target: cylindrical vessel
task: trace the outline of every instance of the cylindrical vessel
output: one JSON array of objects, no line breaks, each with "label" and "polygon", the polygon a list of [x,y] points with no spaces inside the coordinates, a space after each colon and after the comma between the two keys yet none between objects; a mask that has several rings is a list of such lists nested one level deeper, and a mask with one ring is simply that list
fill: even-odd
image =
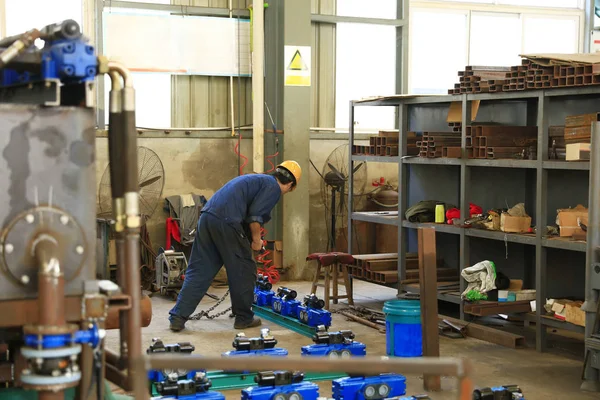
[{"label": "cylindrical vessel", "polygon": [[404,357],[415,357],[422,356],[422,329],[420,311],[420,302],[416,300],[394,300],[385,302],[383,309],[386,320],[386,354],[391,356]]},{"label": "cylindrical vessel", "polygon": [[445,221],[445,207],[443,203],[437,203],[435,207],[435,223],[444,223]]}]

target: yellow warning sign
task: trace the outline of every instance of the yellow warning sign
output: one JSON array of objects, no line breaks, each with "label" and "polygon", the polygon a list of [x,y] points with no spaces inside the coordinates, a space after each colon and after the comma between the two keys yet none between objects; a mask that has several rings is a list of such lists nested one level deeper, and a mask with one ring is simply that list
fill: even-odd
[{"label": "yellow warning sign", "polygon": [[311,46],[285,46],[284,50],[285,64],[286,65],[285,72],[285,79],[284,81],[286,86],[311,86]]}]

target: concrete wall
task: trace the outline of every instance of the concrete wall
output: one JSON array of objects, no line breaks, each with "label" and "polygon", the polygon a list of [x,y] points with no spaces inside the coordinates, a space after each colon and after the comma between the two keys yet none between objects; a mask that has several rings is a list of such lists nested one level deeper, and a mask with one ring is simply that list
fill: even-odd
[{"label": "concrete wall", "polygon": [[[162,198],[172,195],[191,193],[201,194],[208,198],[225,183],[237,175],[237,157],[232,150],[236,142],[232,139],[148,138],[138,138],[138,145],[150,148],[157,153],[163,164],[165,172],[165,182]],[[300,184],[309,184],[310,204],[310,252],[326,250],[327,238],[326,222],[324,216],[325,211],[321,196],[321,186],[320,177],[311,166],[304,166],[304,176],[309,177]],[[327,158],[335,148],[347,142],[343,140],[313,140],[311,142],[311,159],[321,171]],[[148,225],[149,230],[154,247],[157,248],[165,244],[165,219],[168,215],[162,209],[162,201],[157,208]],[[397,164],[368,163],[367,191],[371,190],[369,182],[382,176],[393,182],[397,182]],[[107,138],[97,138],[97,180],[98,184],[108,163]],[[242,154],[251,155],[252,145],[251,140],[243,139],[242,144]],[[246,173],[252,171],[250,166],[245,169]]]}]

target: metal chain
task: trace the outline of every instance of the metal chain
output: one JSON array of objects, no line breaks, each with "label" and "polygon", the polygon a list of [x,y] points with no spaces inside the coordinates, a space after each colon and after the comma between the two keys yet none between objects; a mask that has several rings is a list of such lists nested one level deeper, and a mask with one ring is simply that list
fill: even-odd
[{"label": "metal chain", "polygon": [[212,315],[208,315],[216,308],[227,298],[229,294],[229,289],[223,296],[223,297],[216,302],[213,306],[206,310],[203,310],[189,317],[189,320],[199,320],[203,317],[209,319],[213,319],[219,317],[228,313],[232,308],[230,307],[223,311]]}]

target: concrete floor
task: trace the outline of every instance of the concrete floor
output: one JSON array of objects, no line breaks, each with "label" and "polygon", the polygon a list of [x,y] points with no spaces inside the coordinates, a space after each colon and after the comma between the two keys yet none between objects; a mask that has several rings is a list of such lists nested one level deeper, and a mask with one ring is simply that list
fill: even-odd
[{"label": "concrete floor", "polygon": [[[441,356],[464,357],[471,359],[475,366],[474,382],[479,386],[490,386],[508,384],[520,384],[527,400],[600,399],[600,394],[579,392],[582,361],[581,352],[539,353],[533,348],[513,350],[471,338],[463,339],[451,339],[440,337]],[[231,349],[231,342],[237,332],[232,328],[233,322],[226,315],[214,320],[188,321],[185,331],[174,333],[168,329],[168,311],[174,304],[171,300],[157,296],[153,298],[153,317],[151,325],[142,331],[144,347],[151,345],[152,338],[159,337],[166,343],[189,341],[196,347],[195,354],[217,355]],[[367,355],[385,355],[385,336],[368,327],[347,320],[342,316],[334,314],[332,329],[350,329],[356,334],[356,338],[367,345]],[[396,290],[358,281],[354,285],[355,304],[380,309],[386,300],[395,299]],[[292,354],[299,354],[301,346],[313,343],[308,338],[263,320],[263,326],[268,326],[282,348],[286,348]],[[456,399],[455,380],[449,377],[442,377],[442,392],[430,394],[433,400]],[[407,375],[407,395],[423,393],[421,377]],[[118,351],[118,331],[109,331],[106,340],[107,346]],[[295,282],[289,284],[300,293],[310,292],[310,282]],[[329,397],[331,393],[331,382],[321,382],[319,395]],[[240,399],[239,390],[223,392],[228,399]],[[211,298],[205,298],[198,309],[206,309],[215,303]],[[246,335],[252,337],[260,335],[260,327],[246,330]],[[568,348],[572,338],[566,338],[555,342],[568,344],[564,346],[557,345],[558,350]],[[211,288],[210,292],[219,296],[224,293],[224,289]],[[220,307],[217,311],[230,305],[227,301]],[[576,338],[575,345],[579,344],[580,338]]]}]

